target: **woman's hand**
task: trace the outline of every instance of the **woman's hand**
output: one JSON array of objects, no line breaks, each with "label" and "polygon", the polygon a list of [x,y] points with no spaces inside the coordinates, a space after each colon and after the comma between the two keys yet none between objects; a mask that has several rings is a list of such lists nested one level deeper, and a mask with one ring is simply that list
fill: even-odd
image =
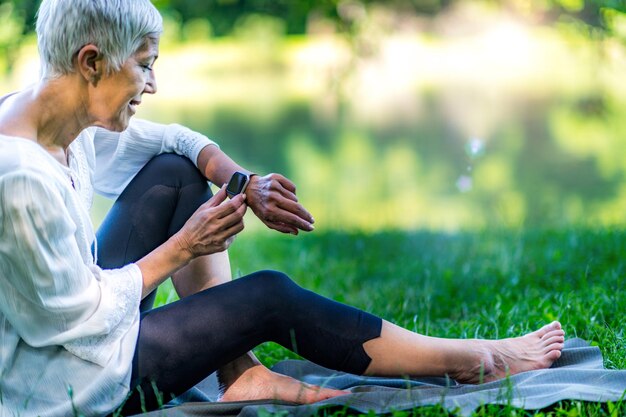
[{"label": "woman's hand", "polygon": [[200,256],[224,251],[230,246],[236,235],[244,229],[243,217],[246,212],[245,195],[241,194],[227,201],[225,187],[224,185],[212,198],[198,208],[181,229],[174,237],[183,251],[187,251],[193,258]]},{"label": "woman's hand", "polygon": [[157,288],[165,279],[198,256],[221,252],[227,249],[233,241],[236,234],[244,229],[243,217],[247,209],[245,202],[245,195],[239,195],[226,202],[225,185],[208,201],[199,207],[180,230],[171,238],[136,263],[141,270],[143,281],[142,298]]},{"label": "woman's hand", "polygon": [[246,190],[248,204],[258,218],[269,228],[282,232],[297,235],[299,230],[310,231],[314,229],[313,224],[314,220],[310,213],[299,203],[296,194],[296,186],[290,180],[279,174],[274,174],[263,176],[253,175]]}]

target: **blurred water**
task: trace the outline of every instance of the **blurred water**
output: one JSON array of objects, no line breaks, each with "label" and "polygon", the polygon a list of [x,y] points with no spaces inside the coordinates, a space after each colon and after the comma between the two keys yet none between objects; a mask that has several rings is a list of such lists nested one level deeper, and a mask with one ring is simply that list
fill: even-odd
[{"label": "blurred water", "polygon": [[[391,118],[382,126],[346,117],[320,121],[314,105],[304,102],[286,102],[273,109],[271,117],[259,118],[254,110],[229,106],[181,107],[176,110],[181,122],[212,137],[221,144],[222,149],[246,166],[260,173],[281,172],[296,182],[300,198],[324,227],[374,229],[389,227],[453,229],[491,226],[495,227],[593,225],[624,225],[626,218],[624,195],[624,131],[613,131],[625,109],[615,107],[601,98],[590,109],[585,96],[564,100],[560,97],[520,99],[511,117],[501,119],[487,139],[467,137],[464,132],[452,126],[437,92],[430,92],[427,99],[415,97],[422,101],[421,116],[413,120]],[[596,128],[596,137],[574,137],[587,123]],[[584,147],[589,140],[604,142],[601,153]],[[153,117],[165,117],[155,108]]]}]

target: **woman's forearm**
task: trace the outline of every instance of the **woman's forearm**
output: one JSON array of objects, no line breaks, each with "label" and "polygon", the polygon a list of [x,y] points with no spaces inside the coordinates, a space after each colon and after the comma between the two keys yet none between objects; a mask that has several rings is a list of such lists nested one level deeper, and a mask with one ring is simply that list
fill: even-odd
[{"label": "woman's forearm", "polygon": [[234,172],[238,171],[250,174],[251,172],[240,166],[219,148],[216,146],[209,145],[202,149],[198,157],[197,164],[198,167],[210,181],[218,186],[220,186],[228,182]]},{"label": "woman's forearm", "polygon": [[142,273],[143,280],[142,299],[155,290],[158,286],[175,272],[190,262],[193,258],[193,254],[189,251],[184,249],[179,240],[178,235],[174,236],[158,247],[147,255],[136,262]]}]

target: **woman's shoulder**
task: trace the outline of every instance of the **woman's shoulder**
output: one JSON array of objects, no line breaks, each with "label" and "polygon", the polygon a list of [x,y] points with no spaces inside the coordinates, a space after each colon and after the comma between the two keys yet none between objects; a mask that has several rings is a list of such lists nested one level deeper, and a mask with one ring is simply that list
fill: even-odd
[{"label": "woman's shoulder", "polygon": [[0,180],[3,176],[19,173],[27,173],[46,181],[50,181],[61,180],[64,176],[60,165],[42,148],[36,143],[27,139],[8,136],[0,135]]}]

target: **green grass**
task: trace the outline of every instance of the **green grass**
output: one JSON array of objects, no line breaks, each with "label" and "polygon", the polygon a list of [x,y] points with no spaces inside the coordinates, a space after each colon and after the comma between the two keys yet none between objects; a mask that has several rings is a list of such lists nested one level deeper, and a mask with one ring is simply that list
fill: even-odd
[{"label": "green grass", "polygon": [[[317,232],[296,237],[267,232],[239,236],[230,251],[234,275],[240,276],[262,269],[275,269],[285,272],[301,285],[334,299],[359,307],[412,330],[431,336],[473,338],[499,338],[519,335],[555,319],[561,320],[568,337],[581,337],[600,347],[607,369],[626,369],[625,311],[626,231],[572,229],[565,231],[540,230],[519,232],[501,231],[450,234],[423,232],[386,232],[373,235]],[[504,407],[486,406],[476,411],[476,415],[595,416],[616,416],[626,414],[626,405],[567,402],[541,412],[531,413]],[[254,351],[266,365],[295,356],[278,345],[266,344]],[[434,407],[410,413],[398,412],[393,416],[426,415],[447,415],[443,409]],[[332,415],[342,415],[342,410],[332,410]]]}]

